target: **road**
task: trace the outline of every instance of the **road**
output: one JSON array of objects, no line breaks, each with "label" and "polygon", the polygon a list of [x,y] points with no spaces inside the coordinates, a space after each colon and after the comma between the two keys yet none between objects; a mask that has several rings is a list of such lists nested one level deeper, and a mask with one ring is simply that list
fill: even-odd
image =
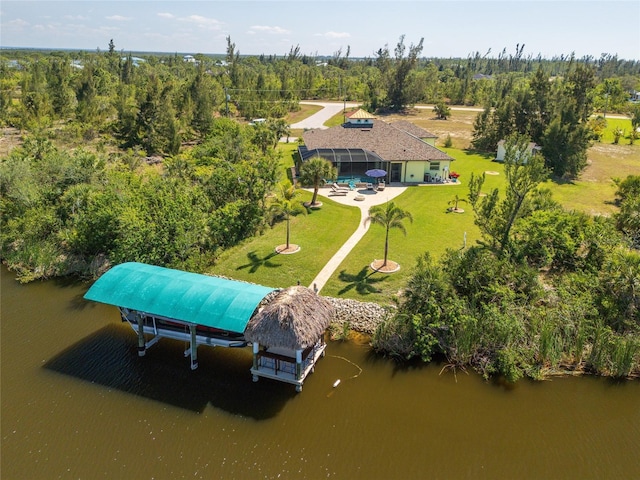
[{"label": "road", "polygon": [[322,109],[310,116],[297,123],[290,125],[290,129],[324,129],[328,128],[323,124],[335,115],[343,111],[344,108],[352,108],[360,105],[360,103],[348,102],[325,102],[301,101],[300,104],[323,106]]}]

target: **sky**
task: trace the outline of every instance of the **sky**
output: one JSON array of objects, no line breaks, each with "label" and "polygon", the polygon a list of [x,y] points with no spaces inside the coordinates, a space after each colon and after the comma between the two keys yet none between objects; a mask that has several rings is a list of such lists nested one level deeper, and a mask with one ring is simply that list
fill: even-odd
[{"label": "sky", "polygon": [[242,55],[274,54],[283,56],[298,45],[301,54],[330,56],[340,52],[344,56],[350,47],[350,57],[374,57],[376,52],[387,45],[392,53],[401,36],[405,35],[404,45],[418,44],[424,37],[422,57],[466,57],[476,53],[496,57],[505,48],[507,54],[515,54],[517,44],[524,45],[524,56],[540,54],[546,58],[574,53],[579,58],[589,55],[597,58],[605,52],[623,59],[640,60],[640,0],[585,0],[581,1],[507,0],[500,1],[466,0],[433,1],[429,0],[299,0],[295,1],[273,0],[211,0],[207,1],[117,0],[102,1],[84,0],[59,1],[1,0],[0,5],[0,46],[89,50],[106,50],[112,38],[117,51],[225,54],[228,36]]}]

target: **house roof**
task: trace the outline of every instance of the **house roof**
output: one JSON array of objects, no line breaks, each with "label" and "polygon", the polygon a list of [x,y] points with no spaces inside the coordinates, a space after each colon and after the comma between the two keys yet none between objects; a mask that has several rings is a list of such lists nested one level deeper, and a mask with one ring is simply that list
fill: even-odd
[{"label": "house roof", "polygon": [[437,135],[433,134],[418,126],[408,121],[404,120],[401,120],[393,122],[389,124],[419,138],[437,138]]},{"label": "house roof", "polygon": [[[534,142],[530,142],[529,141],[528,146],[531,149],[535,149],[536,147],[541,148]],[[499,146],[503,146],[506,144],[506,140],[502,139],[503,140],[498,141],[497,145]]]},{"label": "house roof", "polygon": [[346,117],[352,119],[373,119],[377,118],[377,117],[364,110],[360,108],[360,109],[357,110],[346,114]]},{"label": "house roof", "polygon": [[362,127],[345,124],[324,130],[316,129],[310,130],[303,133],[303,139],[308,150],[323,149],[360,149],[373,152],[386,161],[427,161],[454,160],[450,156],[424,141],[420,138],[402,129],[380,120],[373,120],[372,124]]}]

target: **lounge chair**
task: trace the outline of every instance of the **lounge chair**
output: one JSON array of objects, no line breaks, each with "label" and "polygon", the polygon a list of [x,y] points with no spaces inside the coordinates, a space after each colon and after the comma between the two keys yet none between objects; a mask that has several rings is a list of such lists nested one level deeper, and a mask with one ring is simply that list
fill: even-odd
[{"label": "lounge chair", "polygon": [[367,183],[366,186],[367,190],[374,190],[373,185],[372,183]]},{"label": "lounge chair", "polygon": [[332,185],[332,188],[339,190],[343,190],[348,191],[350,190],[349,187],[343,187],[339,186],[335,181]]},{"label": "lounge chair", "polygon": [[349,189],[343,189],[335,188],[333,185],[331,188],[331,193],[328,195],[341,195],[345,196],[349,193]]},{"label": "lounge chair", "polygon": [[378,183],[377,190],[381,191],[385,189],[385,182],[383,181]]}]

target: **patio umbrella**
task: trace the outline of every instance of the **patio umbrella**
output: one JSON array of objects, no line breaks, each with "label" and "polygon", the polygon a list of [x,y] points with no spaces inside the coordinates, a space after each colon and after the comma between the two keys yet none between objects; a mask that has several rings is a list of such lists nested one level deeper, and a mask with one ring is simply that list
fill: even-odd
[{"label": "patio umbrella", "polygon": [[374,178],[382,177],[386,176],[387,172],[385,170],[379,169],[370,169],[372,170],[367,170],[365,173],[366,176]]}]

